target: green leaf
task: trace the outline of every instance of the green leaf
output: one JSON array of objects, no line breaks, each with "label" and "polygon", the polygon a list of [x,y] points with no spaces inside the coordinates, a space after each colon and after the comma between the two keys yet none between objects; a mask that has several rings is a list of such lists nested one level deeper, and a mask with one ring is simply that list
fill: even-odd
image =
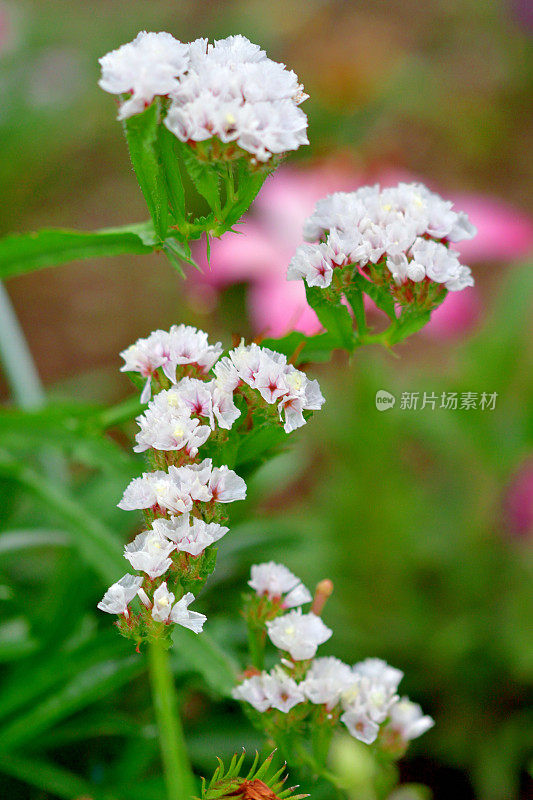
[{"label": "green leaf", "polygon": [[17,409],[8,409],[0,411],[0,443],[11,450],[17,448],[34,450],[39,447],[56,448],[66,452],[75,460],[88,466],[101,469],[107,473],[113,470],[127,473],[132,472],[136,464],[135,459],[110,439],[105,437],[93,421],[95,408],[70,404],[52,403],[44,408],[34,411],[24,411]]},{"label": "green leaf", "polygon": [[36,704],[27,711],[4,726],[0,738],[0,750],[5,751],[19,747],[27,741],[43,733],[58,721],[102,698],[130,681],[145,669],[145,662],[139,655],[133,654],[123,659],[112,659],[95,664],[81,671],[69,680],[63,681],[57,691]]},{"label": "green leaf", "polygon": [[175,650],[171,652],[171,656],[175,653],[176,657],[183,659],[191,670],[200,674],[204,679],[209,687],[217,693],[225,697],[230,697],[237,680],[238,667],[220,646],[206,633],[197,634],[183,627],[176,625],[172,634]]},{"label": "green leaf", "polygon": [[18,462],[0,451],[0,476],[4,476],[20,483],[53,511],[57,514],[62,523],[72,536],[72,543],[105,583],[115,582],[124,572],[124,563],[118,538],[114,532],[110,530],[64,490],[46,479],[27,465]]},{"label": "green leaf", "polygon": [[247,160],[243,158],[238,161],[236,166],[237,182],[237,191],[235,198],[228,211],[224,213],[224,221],[228,228],[237,222],[249,208],[262,186],[265,180],[270,173],[266,171],[256,172],[251,172]]},{"label": "green leaf", "polygon": [[20,550],[38,547],[47,547],[54,546],[71,547],[70,536],[62,531],[56,530],[49,530],[34,529],[7,530],[0,535],[0,557],[4,554],[16,552]]},{"label": "green leaf", "polygon": [[168,200],[166,179],[158,155],[159,104],[154,102],[143,113],[132,116],[124,121],[124,130],[133,167],[153,221],[155,230],[160,239],[164,241],[168,228]]},{"label": "green leaf", "polygon": [[40,759],[20,757],[20,755],[2,754],[0,758],[0,772],[9,775],[46,793],[47,796],[55,796],[69,800],[73,798],[89,797],[93,800],[109,800],[118,798],[116,794],[105,793],[97,789],[91,784],[71,772]]},{"label": "green leaf", "polygon": [[90,667],[108,660],[122,658],[129,654],[130,644],[117,635],[115,630],[110,629],[99,633],[88,642],[84,642],[73,649],[67,650],[64,646],[41,653],[40,657],[27,662],[11,674],[9,678],[3,681],[0,693],[0,720],[6,719],[13,720],[17,714],[26,713],[29,707],[35,706],[43,696],[54,694],[58,687]]},{"label": "green leaf", "polygon": [[396,318],[394,299],[388,291],[375,285],[372,281],[367,279],[362,275],[357,273],[352,277],[351,286],[367,294],[373,300],[377,307],[381,309],[393,322]]},{"label": "green leaf", "polygon": [[391,345],[396,344],[417,332],[429,322],[430,318],[430,311],[426,311],[421,313],[409,312],[404,312],[390,328],[385,334],[386,342]]},{"label": "green leaf", "polygon": [[235,460],[235,467],[238,468],[244,465],[252,465],[257,466],[264,461],[267,455],[272,455],[274,451],[278,451],[281,445],[285,444],[288,436],[280,425],[268,424],[253,429],[246,433],[239,431],[239,444]]},{"label": "green leaf", "polygon": [[0,280],[6,278],[80,259],[103,257],[126,254],[142,254],[152,252],[153,246],[150,242],[150,229],[144,224],[136,226],[130,226],[120,229],[110,229],[91,232],[83,232],[59,229],[46,229],[36,233],[8,236],[0,240]]},{"label": "green leaf", "polygon": [[198,159],[189,145],[179,142],[179,150],[188,173],[195,187],[201,196],[205,198],[215,215],[220,215],[219,175],[217,169],[212,165]]},{"label": "green leaf", "polygon": [[185,194],[179,162],[178,145],[176,144],[179,140],[168,129],[164,124],[159,124],[157,131],[159,153],[166,181],[167,191],[173,214],[174,221],[179,225],[184,223],[186,219],[185,200]]},{"label": "green leaf", "polygon": [[279,339],[267,338],[261,342],[261,346],[270,348],[287,356],[296,366],[306,362],[319,362],[328,361],[331,357],[333,351],[337,346],[335,337],[329,333],[323,333],[312,336],[307,336],[301,333],[295,331]]},{"label": "green leaf", "polygon": [[357,325],[357,332],[359,336],[367,332],[368,328],[366,321],[366,317],[363,294],[361,290],[358,286],[350,286],[345,291],[345,295],[354,313]]},{"label": "green leaf", "polygon": [[352,352],[354,345],[354,334],[352,320],[348,310],[341,302],[334,303],[328,299],[323,289],[316,287],[310,287],[306,285],[306,296],[309,304],[315,312],[320,322],[325,329],[333,338],[335,342],[335,347],[348,350],[348,352]]}]

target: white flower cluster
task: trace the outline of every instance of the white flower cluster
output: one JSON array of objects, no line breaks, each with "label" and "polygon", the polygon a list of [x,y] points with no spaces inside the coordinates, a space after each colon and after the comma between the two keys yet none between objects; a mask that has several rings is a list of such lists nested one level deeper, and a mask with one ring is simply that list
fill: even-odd
[{"label": "white flower cluster", "polygon": [[160,470],[148,473],[132,480],[126,489],[118,507],[124,510],[150,509],[154,511],[178,515],[190,512],[195,504],[212,502],[227,503],[244,499],[246,495],[246,485],[244,480],[226,466],[212,467],[212,459],[205,459],[199,464],[190,464],[179,467],[169,466],[168,471]]},{"label": "white flower cluster", "polygon": [[[396,690],[404,674],[379,658],[370,658],[351,666],[334,657],[315,658],[318,646],[329,639],[333,633],[314,612],[304,614],[299,607],[265,622],[268,636],[275,646],[290,656],[290,660],[282,658],[281,663],[268,673],[264,671],[245,678],[233,691],[233,698],[251,704],[259,713],[274,709],[287,714],[294,706],[307,702],[324,707],[330,718],[340,718],[354,737],[369,744],[375,741],[384,723],[387,732],[399,736],[404,743],[424,733],[434,724],[432,718],[423,715],[420,707],[404,697],[400,700]],[[252,566],[249,584],[259,596],[265,596],[273,600],[283,599],[283,606],[296,605],[290,600],[298,598],[301,604],[311,601],[311,596],[305,586],[284,565],[267,562]],[[310,661],[309,665],[296,663]]]},{"label": "white flower cluster", "polygon": [[260,161],[267,162],[272,155],[287,152],[307,143],[307,118],[299,106],[307,97],[295,73],[283,65],[268,58],[263,50],[240,34],[210,44],[207,39],[198,39],[186,45],[176,40],[169,34],[140,32],[136,39],[101,58],[102,74],[100,85],[104,90],[116,94],[131,93],[131,97],[120,106],[119,118],[123,119],[140,112],[158,96],[167,96],[171,101],[164,124],[182,141],[203,141],[215,137],[224,143],[233,142]]},{"label": "white flower cluster", "polygon": [[262,672],[245,679],[233,691],[233,698],[248,703],[261,713],[273,708],[287,714],[296,705],[307,702],[316,705],[323,705],[329,714],[339,707],[340,718],[352,736],[367,744],[373,743],[377,738],[383,724],[385,732],[394,732],[404,743],[423,734],[435,724],[432,718],[423,714],[420,706],[405,698],[400,699],[395,692],[403,674],[379,659],[368,659],[351,667],[334,657],[325,657],[314,660],[303,680],[298,683],[278,664],[270,673]]},{"label": "white flower cluster", "polygon": [[[102,610],[128,617],[128,605],[137,593],[156,621],[167,622],[195,621],[189,626],[196,630],[198,617],[189,612],[183,598],[172,607],[175,598],[165,582],[157,586],[151,585],[168,573],[175,580],[177,569],[173,554],[182,553],[195,560],[228,532],[228,528],[218,523],[214,505],[234,502],[246,498],[246,482],[227,466],[214,466],[211,458],[195,463],[199,447],[206,442],[216,425],[229,430],[241,413],[234,402],[234,392],[243,384],[256,388],[268,403],[278,403],[279,417],[285,411],[285,430],[289,432],[305,422],[302,412],[308,409],[319,409],[324,401],[317,383],[287,363],[285,356],[257,346],[240,346],[221,359],[222,344],[210,345],[206,333],[180,324],[167,332],[158,330],[121,353],[125,363],[121,370],[137,372],[147,380],[140,399],[150,399],[152,379],[158,388],[171,382],[170,388],[160,389],[137,420],[140,429],[136,436],[135,452],[150,450],[168,452],[161,462],[168,467],[145,473],[131,481],[117,506],[124,510],[145,510],[153,521],[149,530],[142,531],[125,549],[124,555],[134,569],[145,573],[150,583],[150,597],[142,586],[143,579],[128,575],[109,589],[99,606]],[[311,600],[310,594],[285,567],[271,563],[258,566],[252,580],[259,592],[281,597],[286,608]],[[170,452],[182,450],[176,464],[171,463]]]},{"label": "white flower cluster", "polygon": [[271,561],[251,566],[251,578],[247,584],[260,596],[265,596],[274,601],[281,601],[281,608],[290,608],[302,605],[312,600],[312,595],[299,579],[284,565]]},{"label": "white flower cluster", "polygon": [[230,409],[233,405],[232,394],[240,385],[244,384],[258,391],[263,400],[270,405],[277,403],[280,421],[284,415],[284,430],[288,433],[305,424],[304,410],[319,410],[325,401],[316,380],[309,380],[305,374],[287,362],[286,356],[255,344],[246,346],[242,343],[227,356],[219,360],[214,368],[216,389],[225,408]]},{"label": "white flower cluster", "polygon": [[191,326],[181,325],[173,325],[169,331],[156,330],[146,338],[142,338],[119,354],[126,363],[120,368],[124,372],[136,372],[147,379],[140,400],[144,403],[150,399],[152,375],[160,368],[171,383],[176,383],[176,371],[178,367],[192,366],[201,374],[207,374],[222,353],[222,344],[209,345],[206,333]]},{"label": "white flower cluster", "polygon": [[454,211],[452,203],[444,200],[421,184],[400,183],[395,187],[380,189],[379,185],[361,188],[351,193],[336,193],[319,200],[313,213],[304,223],[304,240],[315,243],[300,245],[290,263],[287,272],[287,280],[305,279],[309,286],[325,287],[330,286],[335,268],[353,264],[362,269],[383,260],[397,286],[409,281],[417,283],[426,279],[444,285],[449,291],[458,291],[474,284],[469,268],[460,264],[457,253],[447,247],[448,243],[472,238],[477,232],[464,213]]}]

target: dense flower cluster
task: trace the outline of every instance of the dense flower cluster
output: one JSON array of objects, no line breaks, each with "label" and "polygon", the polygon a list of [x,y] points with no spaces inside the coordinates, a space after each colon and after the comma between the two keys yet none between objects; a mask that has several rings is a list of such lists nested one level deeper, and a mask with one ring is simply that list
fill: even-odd
[{"label": "dense flower cluster", "polygon": [[263,50],[241,35],[231,36],[211,44],[204,38],[185,44],[174,39],[170,34],[140,32],[133,42],[124,45],[100,59],[102,70],[101,87],[110,93],[131,95],[120,107],[119,118],[123,119],[140,112],[158,96],[171,98],[164,124],[183,142],[201,142],[215,137],[222,143],[233,143],[261,162],[267,162],[273,154],[281,154],[307,143],[307,118],[299,106],[307,97],[295,73],[283,65],[268,58]]},{"label": "dense flower cluster", "polygon": [[[206,333],[182,324],[167,331],[158,330],[121,353],[125,363],[121,370],[136,373],[146,380],[140,400],[149,401],[145,412],[136,419],[139,425],[134,451],[146,453],[154,469],[131,480],[117,506],[124,510],[143,510],[146,526],[125,549],[124,555],[134,570],[144,573],[145,578],[127,575],[109,589],[99,605],[100,610],[119,615],[119,629],[139,642],[151,636],[162,636],[170,623],[178,623],[199,633],[206,618],[187,609],[195,597],[189,588],[200,589],[213,568],[216,551],[213,547],[229,530],[224,524],[223,505],[246,498],[246,482],[226,465],[215,466],[212,458],[198,459],[198,451],[218,428],[228,432],[242,413],[235,401],[247,404],[249,413],[263,417],[257,422],[284,427],[287,433],[305,423],[303,411],[320,408],[324,401],[317,383],[287,363],[285,356],[254,345],[241,345],[222,359],[222,344],[210,345]],[[283,595],[287,607],[309,601],[310,594],[287,569],[279,565],[260,565],[254,577],[258,592]],[[137,595],[140,601],[138,614],[130,615],[128,607]],[[256,398],[241,393],[258,389]],[[267,411],[274,404],[274,414],[269,416]],[[151,401],[152,387],[156,393]]]},{"label": "dense flower cluster", "polygon": [[277,405],[280,420],[284,417],[284,428],[287,433],[305,424],[304,411],[320,409],[325,401],[316,380],[309,380],[305,374],[287,362],[286,357],[267,348],[262,348],[255,344],[246,346],[242,343],[227,355],[214,366],[215,385],[224,406],[231,410],[231,397],[234,392],[244,385],[258,392],[263,401],[269,405]]},{"label": "dense flower cluster", "polygon": [[[351,666],[334,657],[315,658],[318,645],[328,640],[333,633],[314,612],[304,614],[300,607],[283,614],[283,606],[278,606],[275,617],[264,622],[270,641],[282,652],[281,662],[268,672],[255,670],[233,689],[234,698],[244,702],[262,714],[273,709],[286,715],[298,705],[298,724],[313,713],[312,708],[320,705],[326,713],[321,720],[333,725],[339,719],[354,737],[368,744],[379,738],[388,746],[405,746],[409,740],[421,735],[434,724],[432,718],[423,715],[419,706],[404,698],[400,699],[397,690],[404,673],[378,658],[370,658]],[[259,595],[279,599],[292,584],[295,592],[302,584],[285,566],[269,562],[253,566],[249,584]],[[312,598],[303,586],[300,595],[303,604]]]},{"label": "dense flower cluster", "polygon": [[319,200],[313,213],[304,223],[304,237],[308,243],[299,247],[290,263],[287,274],[288,280],[304,279],[309,286],[329,287],[337,273],[341,286],[349,285],[351,275],[359,272],[377,284],[388,287],[399,302],[410,302],[425,284],[437,284],[439,289],[458,291],[474,284],[469,268],[460,264],[458,253],[448,247],[450,243],[472,238],[477,232],[464,213],[453,211],[452,203],[444,200],[421,184],[400,183],[395,187],[381,189],[379,185],[361,188],[351,193],[338,192]]}]

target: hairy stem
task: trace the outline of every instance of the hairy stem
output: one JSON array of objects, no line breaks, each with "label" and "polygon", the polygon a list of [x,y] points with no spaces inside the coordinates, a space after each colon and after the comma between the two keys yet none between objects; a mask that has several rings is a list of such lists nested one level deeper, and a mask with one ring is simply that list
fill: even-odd
[{"label": "hairy stem", "polygon": [[166,785],[168,800],[189,800],[193,795],[195,788],[195,782],[185,744],[184,736],[179,715],[177,699],[170,663],[169,655],[162,642],[156,641],[149,644],[148,657],[150,678]]}]

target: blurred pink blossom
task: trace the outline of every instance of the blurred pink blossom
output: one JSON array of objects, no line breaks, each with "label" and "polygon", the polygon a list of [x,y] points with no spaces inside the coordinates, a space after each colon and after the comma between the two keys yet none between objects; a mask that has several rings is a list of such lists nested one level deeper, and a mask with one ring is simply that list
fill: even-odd
[{"label": "blurred pink blossom", "polygon": [[[306,170],[284,167],[266,181],[254,204],[252,213],[239,226],[240,235],[228,234],[212,243],[211,268],[204,262],[202,280],[211,287],[219,288],[238,282],[249,283],[249,312],[256,332],[265,335],[280,336],[293,329],[309,334],[317,332],[319,324],[314,312],[307,306],[303,282],[286,282],[287,264],[302,240],[302,225],[319,198],[336,191],[351,191],[366,183],[380,182],[384,186],[394,184],[401,180],[412,181],[414,176],[395,170],[387,170],[371,176],[360,174],[353,167],[332,162]],[[533,223],[531,218],[498,200],[478,195],[461,194],[453,198],[457,207],[466,212],[479,232],[475,238],[455,245],[467,265],[482,261],[510,261],[526,255],[533,245]],[[482,307],[476,287],[449,294],[423,331],[440,338],[460,335],[473,328],[480,315]]]},{"label": "blurred pink blossom", "polygon": [[505,510],[506,522],[510,531],[514,536],[524,538],[533,533],[533,457],[530,457],[521,467],[512,482],[505,498]]}]

